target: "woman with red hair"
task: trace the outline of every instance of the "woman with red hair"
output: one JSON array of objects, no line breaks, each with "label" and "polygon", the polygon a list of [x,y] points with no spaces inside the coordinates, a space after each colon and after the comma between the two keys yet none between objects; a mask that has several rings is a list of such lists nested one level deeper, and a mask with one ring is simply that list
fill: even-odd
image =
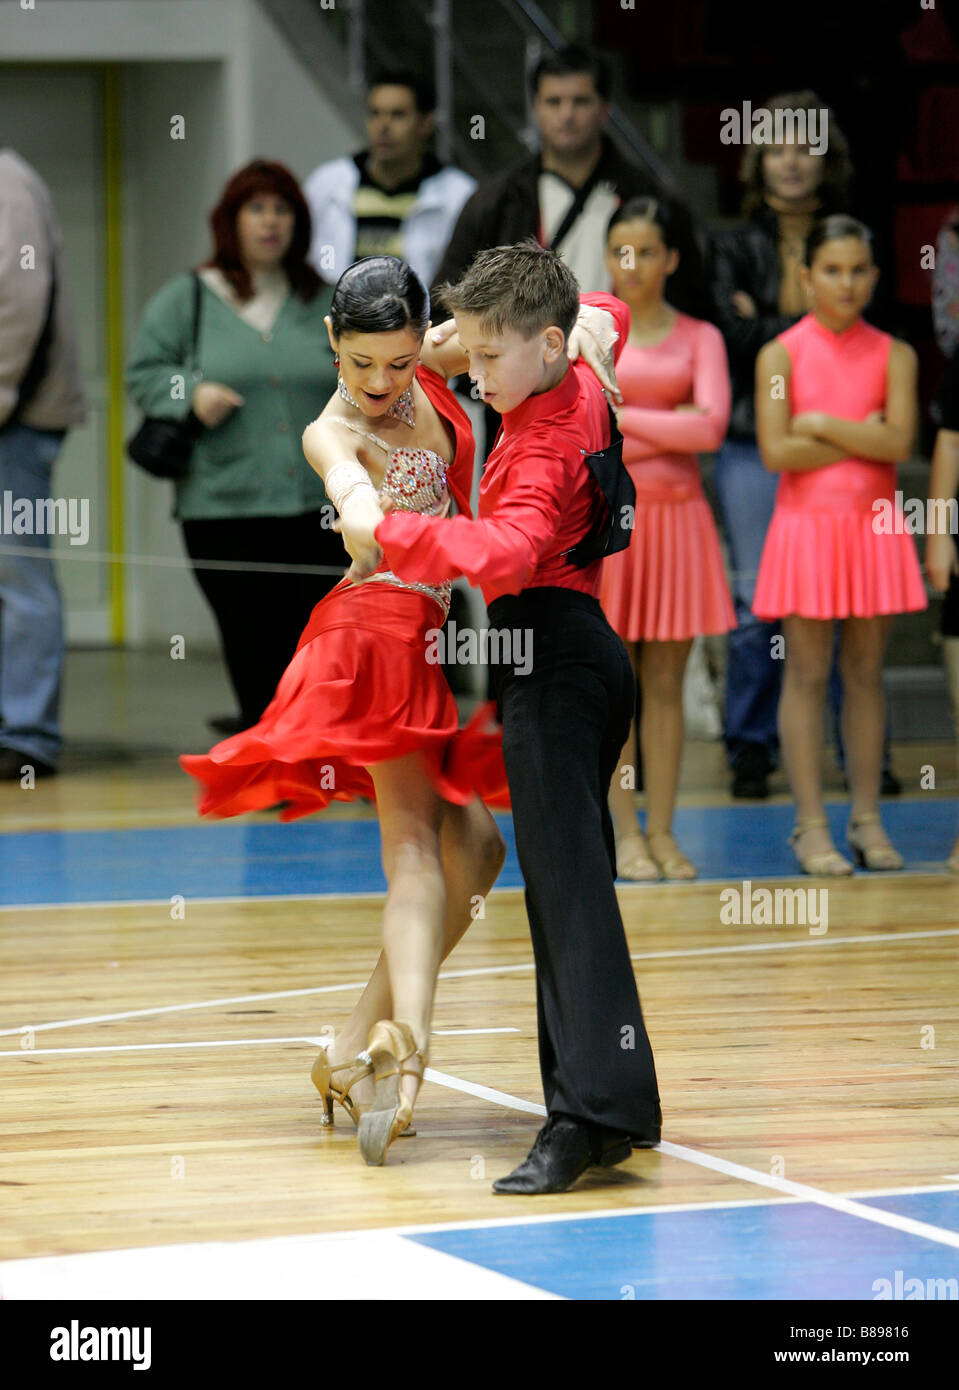
[{"label": "woman with red hair", "polygon": [[[128,393],[147,415],[178,419],[192,414],[202,427],[185,475],[176,480],[174,508],[198,582],[214,613],[239,709],[239,718],[215,722],[224,733],[254,725],[270,700],[315,604],[331,589],[349,564],[319,477],[303,460],[300,443],[303,430],[336,388],[337,374],[323,321],[333,294],[307,262],[311,238],[311,216],[296,179],[283,164],[257,159],[232,175],[210,217],[214,245],[212,257],[195,272],[176,275],[147,304],[127,372]],[[194,275],[199,277],[199,327],[193,352]]]}]

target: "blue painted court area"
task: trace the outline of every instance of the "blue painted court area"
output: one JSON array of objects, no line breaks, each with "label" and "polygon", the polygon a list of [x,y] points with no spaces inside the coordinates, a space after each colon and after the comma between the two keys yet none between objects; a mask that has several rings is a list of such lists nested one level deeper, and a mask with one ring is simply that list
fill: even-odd
[{"label": "blue painted court area", "polygon": [[[407,1239],[566,1298],[582,1300],[875,1300],[887,1280],[892,1291],[910,1279],[922,1279],[925,1297],[959,1297],[959,1249],[810,1203],[785,1202],[688,1211],[648,1211],[584,1220],[573,1219],[416,1234]],[[872,1199],[871,1204],[956,1231],[959,1208],[959,1191]]]},{"label": "blue painted court area", "polygon": [[[377,822],[310,818],[287,824],[242,820],[158,829],[18,832],[0,835],[0,905],[146,900],[167,901],[176,893],[188,899],[385,891]],[[797,875],[798,869],[786,842],[794,814],[790,805],[683,808],[676,813],[675,834],[705,879],[743,880]],[[882,806],[885,825],[911,870],[941,871],[959,827],[959,799],[889,801]],[[509,814],[496,817],[507,841],[508,856],[497,887],[522,887]],[[837,845],[842,846],[848,807],[843,803],[827,808]]]}]

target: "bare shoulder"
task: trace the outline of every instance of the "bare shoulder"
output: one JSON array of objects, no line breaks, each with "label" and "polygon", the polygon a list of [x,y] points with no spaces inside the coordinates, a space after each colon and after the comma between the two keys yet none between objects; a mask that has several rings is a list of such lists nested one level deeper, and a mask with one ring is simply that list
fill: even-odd
[{"label": "bare shoulder", "polygon": [[783,371],[788,373],[791,362],[790,354],[783,343],[775,338],[764,344],[757,356],[757,369],[761,363],[765,369],[772,371]]},{"label": "bare shoulder", "polygon": [[897,338],[892,338],[890,346],[889,365],[890,369],[903,373],[916,373],[918,368],[918,357],[916,352],[910,344]]},{"label": "bare shoulder", "polygon": [[317,418],[307,425],[303,433],[302,441],[305,454],[313,466],[326,467],[346,455],[356,455],[356,435],[350,431],[343,417],[336,408],[338,401],[334,399],[329,402]]}]

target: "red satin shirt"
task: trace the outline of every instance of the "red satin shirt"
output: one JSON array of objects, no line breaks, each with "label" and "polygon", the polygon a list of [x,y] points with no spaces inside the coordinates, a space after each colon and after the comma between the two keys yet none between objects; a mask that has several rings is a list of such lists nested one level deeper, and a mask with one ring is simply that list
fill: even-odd
[{"label": "red satin shirt", "polygon": [[[550,391],[531,396],[502,417],[502,429],[487,462],[479,490],[478,519],[459,516],[450,519],[392,512],[374,531],[389,570],[405,581],[433,583],[461,576],[481,586],[487,605],[499,596],[537,587],[564,587],[597,596],[601,559],[582,569],[569,564],[565,554],[585,536],[604,501],[583,456],[609,444],[609,422],[606,399],[593,371],[580,360],[570,366],[561,382]],[[596,293],[581,296],[581,302],[610,311],[619,337],[613,353],[617,360],[629,334],[628,306],[609,294]]]}]

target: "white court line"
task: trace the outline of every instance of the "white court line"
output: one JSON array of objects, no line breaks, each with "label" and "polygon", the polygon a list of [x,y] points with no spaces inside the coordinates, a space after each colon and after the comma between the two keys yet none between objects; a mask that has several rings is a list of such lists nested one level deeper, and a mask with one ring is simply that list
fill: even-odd
[{"label": "white court line", "polygon": [[[873,933],[856,936],[804,938],[789,941],[757,942],[698,948],[676,948],[668,950],[630,953],[631,960],[646,960],[744,953],[767,950],[780,950],[813,946],[857,944],[881,941],[893,945],[914,940],[959,936],[959,928],[905,932]],[[36,1032],[102,1022],[208,1008],[216,1008],[226,1004],[249,1003],[366,988],[367,980],[330,986],[310,987],[131,1010],[104,1015],[92,1016],[0,1029],[0,1037],[17,1035],[29,1030]],[[536,963],[531,961],[519,964],[492,966],[441,972],[437,978],[444,980],[533,971]]]},{"label": "white court line", "polygon": [[[106,1045],[93,1045],[68,1048],[24,1048],[0,1051],[0,1057],[33,1057],[37,1056],[132,1052],[152,1050],[251,1046],[274,1044],[303,1043],[324,1047],[330,1043],[330,1037],[277,1037],[269,1038],[187,1041],[140,1044]],[[505,1027],[481,1029],[430,1030],[435,1035],[466,1035],[518,1033],[518,1028]]]},{"label": "white court line", "polygon": [[446,1074],[427,1067],[424,1073],[424,1079],[435,1081],[439,1084],[509,1108],[544,1117],[548,1113],[542,1104],[525,1101],[498,1090]]},{"label": "white court line", "polygon": [[[952,1232],[934,1225],[866,1206],[852,1199],[832,1194],[810,1186],[781,1178],[669,1141],[661,1141],[656,1150],[680,1159],[742,1181],[767,1187],[787,1195],[903,1232],[959,1249],[959,1232]],[[541,1105],[534,1105],[513,1096],[436,1072],[428,1072],[427,1076],[443,1085],[472,1094],[511,1109],[518,1109],[544,1116],[548,1111]]]}]

